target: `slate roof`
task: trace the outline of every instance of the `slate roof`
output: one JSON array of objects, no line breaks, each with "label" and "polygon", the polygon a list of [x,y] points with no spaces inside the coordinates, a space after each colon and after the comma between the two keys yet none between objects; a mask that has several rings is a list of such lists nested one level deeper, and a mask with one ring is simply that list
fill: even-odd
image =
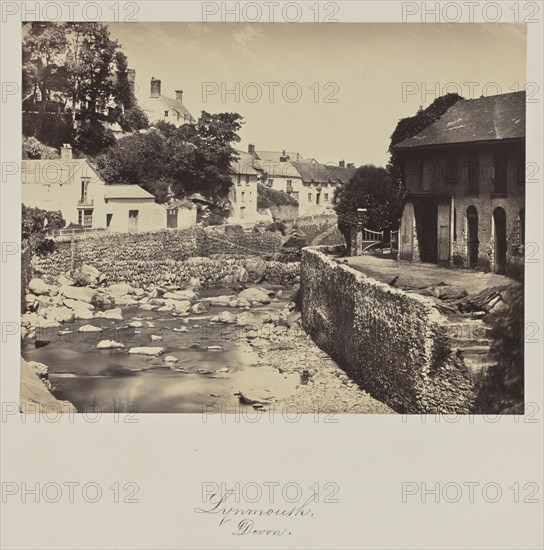
[{"label": "slate roof", "polygon": [[[265,151],[258,150],[256,153],[259,159],[265,161],[280,162],[280,157],[283,157],[283,151]],[[285,156],[289,156],[289,161],[301,160],[304,158],[298,153],[285,151]]]},{"label": "slate roof", "polygon": [[436,145],[525,138],[525,91],[467,100],[461,100],[453,105],[435,122],[418,134],[399,143],[394,147],[399,149]]},{"label": "slate roof", "polygon": [[105,186],[104,197],[108,199],[140,199],[144,198],[147,199],[151,198],[153,199],[156,197],[138,185],[132,184],[109,184]]},{"label": "slate roof", "polygon": [[304,183],[347,183],[356,170],[357,169],[337,166],[335,165],[326,165],[315,162],[301,161],[292,163],[298,171]]},{"label": "slate roof", "polygon": [[230,167],[232,172],[236,174],[249,175],[259,175],[262,169],[258,167],[258,161],[255,160],[253,156],[248,153],[240,151],[236,151],[238,155],[240,160],[231,162]]},{"label": "slate roof", "polygon": [[301,178],[300,174],[292,162],[267,161],[265,160],[256,160],[254,164],[262,170],[262,171],[266,172],[269,178],[279,177],[292,178]]},{"label": "slate roof", "polygon": [[160,96],[160,100],[165,107],[178,113],[183,117],[184,116],[190,117],[192,120],[196,120],[194,118],[182,102],[180,101],[161,94]]}]

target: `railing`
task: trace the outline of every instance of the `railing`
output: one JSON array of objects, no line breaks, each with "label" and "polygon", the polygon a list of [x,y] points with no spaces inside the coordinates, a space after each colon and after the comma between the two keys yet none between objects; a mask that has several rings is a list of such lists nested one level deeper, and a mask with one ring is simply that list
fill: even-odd
[{"label": "railing", "polygon": [[104,232],[109,230],[105,228],[80,227],[80,228],[65,229],[55,230],[49,234],[53,237],[59,237],[76,235],[80,234],[95,233]]}]

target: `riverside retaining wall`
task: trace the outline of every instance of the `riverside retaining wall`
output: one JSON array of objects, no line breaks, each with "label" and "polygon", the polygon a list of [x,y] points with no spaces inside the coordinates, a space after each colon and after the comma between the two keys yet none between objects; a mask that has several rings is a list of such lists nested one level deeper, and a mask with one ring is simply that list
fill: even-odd
[{"label": "riverside retaining wall", "polygon": [[409,413],[468,413],[472,410],[475,399],[474,383],[462,360],[452,348],[445,327],[447,320],[427,298],[396,289],[372,279],[345,265],[340,265],[324,253],[328,247],[311,247],[303,249],[301,267],[302,314],[303,326],[320,348],[333,357],[346,372],[375,398],[382,400],[398,412]]}]

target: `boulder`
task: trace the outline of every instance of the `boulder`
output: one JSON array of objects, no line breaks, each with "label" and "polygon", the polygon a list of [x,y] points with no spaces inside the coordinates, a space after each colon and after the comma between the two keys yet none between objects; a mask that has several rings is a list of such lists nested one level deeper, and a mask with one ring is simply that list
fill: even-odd
[{"label": "boulder", "polygon": [[213,306],[224,307],[228,306],[229,302],[233,299],[232,296],[218,296],[210,299],[210,304]]},{"label": "boulder", "polygon": [[74,318],[77,320],[88,320],[94,318],[94,315],[92,311],[84,307],[79,307],[73,310]]},{"label": "boulder", "polygon": [[87,264],[83,264],[80,269],[80,272],[85,275],[89,277],[90,283],[88,284],[93,284],[93,285],[97,283],[99,279],[100,273],[94,266],[91,266]]},{"label": "boulder", "polygon": [[62,295],[66,298],[81,301],[88,303],[92,303],[95,299],[97,295],[97,291],[93,289],[84,287],[62,286],[59,290],[61,295]]},{"label": "boulder", "polygon": [[29,283],[28,287],[30,292],[36,295],[49,295],[50,291],[50,286],[46,284],[43,280],[38,278],[33,278]]},{"label": "boulder", "polygon": [[79,327],[78,331],[84,333],[98,332],[102,332],[102,328],[92,325],[89,324]]},{"label": "boulder", "polygon": [[270,299],[268,295],[260,289],[254,288],[249,288],[240,292],[238,296],[238,300],[245,300],[249,302],[256,302],[262,304],[266,304],[270,303]]},{"label": "boulder", "polygon": [[123,295],[125,296],[114,296],[114,301],[115,305],[129,306],[130,305],[138,305],[139,303],[137,300],[132,297],[128,295]]},{"label": "boulder", "polygon": [[124,296],[130,294],[134,294],[135,290],[132,286],[127,283],[120,283],[111,285],[107,289],[108,293],[116,297]]},{"label": "boulder", "polygon": [[74,311],[69,308],[63,307],[52,307],[44,310],[43,314],[45,318],[49,321],[56,321],[60,323],[68,322],[73,320],[75,316]]},{"label": "boulder", "polygon": [[93,310],[95,309],[93,305],[89,303],[78,300],[76,300],[68,298],[64,299],[62,303],[67,307],[71,309],[76,309],[85,308],[89,310]]},{"label": "boulder", "polygon": [[173,356],[169,355],[164,357],[164,362],[175,363],[179,362],[179,359]]},{"label": "boulder", "polygon": [[128,353],[131,354],[137,354],[149,356],[157,356],[161,355],[164,349],[163,347],[134,347],[136,348],[131,348]]},{"label": "boulder", "polygon": [[184,300],[195,300],[199,298],[194,291],[189,289],[189,290],[178,291],[172,292],[167,292],[163,295],[165,299]]},{"label": "boulder", "polygon": [[177,312],[184,313],[188,312],[191,307],[191,303],[187,300],[182,301],[175,299],[165,299],[165,306],[169,306]]},{"label": "boulder", "polygon": [[121,343],[117,342],[113,340],[102,340],[96,345],[96,349],[122,349],[126,347]]},{"label": "boulder", "polygon": [[110,310],[98,312],[95,315],[96,318],[102,318],[114,320],[123,320],[122,313],[120,308],[115,308]]},{"label": "boulder", "polygon": [[208,312],[208,310],[204,303],[200,302],[198,302],[192,306],[190,310],[192,314],[203,314]]},{"label": "boulder", "polygon": [[140,321],[131,321],[128,326],[132,328],[139,328],[143,327],[143,323]]},{"label": "boulder", "polygon": [[72,286],[75,282],[69,277],[64,274],[61,274],[57,279],[57,280],[59,287],[66,286]]},{"label": "boulder", "polygon": [[[155,307],[157,306],[149,305],[148,304],[149,308],[154,309],[156,308],[156,311],[161,312],[169,312],[173,310],[173,307],[168,305],[164,305],[162,306],[157,308]],[[145,306],[142,306],[142,309],[148,309],[143,307]]]},{"label": "boulder", "polygon": [[266,263],[262,258],[258,257],[254,257],[247,259],[245,267],[248,277],[247,281],[254,283],[260,283],[265,275],[266,269]]},{"label": "boulder", "polygon": [[244,327],[248,326],[257,327],[261,326],[263,322],[260,318],[253,314],[249,312],[244,312],[236,315],[236,325],[239,326]]},{"label": "boulder", "polygon": [[183,333],[187,333],[190,331],[185,327],[174,327],[173,330],[174,332]]},{"label": "boulder", "polygon": [[151,339],[152,342],[158,341],[162,341],[163,340],[162,336],[158,335],[151,335],[150,339]]},{"label": "boulder", "polygon": [[235,316],[231,313],[227,311],[224,311],[219,314],[212,317],[211,320],[213,322],[217,322],[229,324],[234,324],[236,321],[236,316]]}]

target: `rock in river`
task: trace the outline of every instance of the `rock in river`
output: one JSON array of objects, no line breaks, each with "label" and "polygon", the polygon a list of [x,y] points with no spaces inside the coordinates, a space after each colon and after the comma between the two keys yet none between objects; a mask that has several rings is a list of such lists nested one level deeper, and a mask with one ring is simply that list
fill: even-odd
[{"label": "rock in river", "polygon": [[31,292],[35,295],[48,295],[50,292],[50,287],[42,280],[38,278],[33,278],[30,282],[28,286],[30,292]]},{"label": "rock in river", "polygon": [[66,286],[62,286],[59,290],[60,294],[70,299],[82,301],[90,304],[97,295],[97,291],[90,288],[82,287]]},{"label": "rock in river", "polygon": [[102,329],[93,325],[92,325],[89,324],[81,326],[78,330],[80,332],[102,332]]},{"label": "rock in river", "polygon": [[128,353],[131,354],[138,354],[150,356],[156,356],[161,355],[164,349],[163,347],[134,347],[136,348],[131,348]]},{"label": "rock in river", "polygon": [[97,349],[121,349],[125,347],[123,344],[112,340],[101,340],[96,346]]},{"label": "rock in river", "polygon": [[238,298],[240,300],[245,300],[249,302],[257,302],[262,304],[266,304],[270,303],[269,295],[258,289],[254,288],[248,288],[239,293]]}]

